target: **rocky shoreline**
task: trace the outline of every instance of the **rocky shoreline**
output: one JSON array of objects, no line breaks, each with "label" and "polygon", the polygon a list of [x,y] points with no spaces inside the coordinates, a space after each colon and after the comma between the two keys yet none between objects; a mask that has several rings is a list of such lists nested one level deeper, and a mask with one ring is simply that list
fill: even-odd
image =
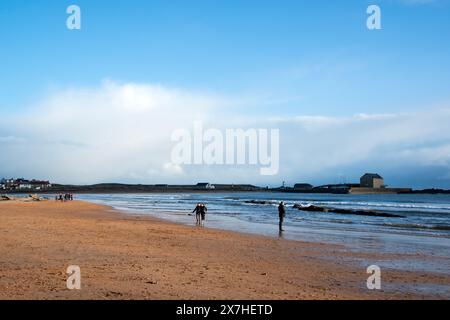
[{"label": "rocky shoreline", "polygon": [[362,210],[348,209],[340,208],[324,207],[312,205],[305,206],[300,204],[294,204],[293,208],[303,211],[312,212],[328,212],[338,214],[352,215],[367,216],[381,217],[400,218],[405,218],[404,216],[400,215],[382,212],[370,210]]}]

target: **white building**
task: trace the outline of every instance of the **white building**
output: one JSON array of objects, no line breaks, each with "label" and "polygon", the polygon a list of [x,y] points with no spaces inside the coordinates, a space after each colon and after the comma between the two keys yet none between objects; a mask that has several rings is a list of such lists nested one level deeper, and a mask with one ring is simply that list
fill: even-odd
[{"label": "white building", "polygon": [[45,189],[51,187],[51,185],[49,181],[34,180],[35,179],[31,180],[32,181],[21,178],[17,179],[2,179],[0,183],[0,189],[7,190],[40,190]]},{"label": "white building", "polygon": [[215,189],[215,186],[209,183],[198,183],[197,186],[197,188],[203,189],[207,189],[212,190],[210,189]]}]

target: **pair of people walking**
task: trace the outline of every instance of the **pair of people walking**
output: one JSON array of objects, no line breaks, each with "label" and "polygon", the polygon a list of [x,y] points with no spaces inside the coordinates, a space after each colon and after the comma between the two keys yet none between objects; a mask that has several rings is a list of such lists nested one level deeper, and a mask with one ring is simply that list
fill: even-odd
[{"label": "pair of people walking", "polygon": [[195,208],[192,212],[193,214],[195,211],[196,215],[196,225],[199,226],[203,226],[207,210],[207,208],[205,204],[203,203],[197,203],[196,207]]}]

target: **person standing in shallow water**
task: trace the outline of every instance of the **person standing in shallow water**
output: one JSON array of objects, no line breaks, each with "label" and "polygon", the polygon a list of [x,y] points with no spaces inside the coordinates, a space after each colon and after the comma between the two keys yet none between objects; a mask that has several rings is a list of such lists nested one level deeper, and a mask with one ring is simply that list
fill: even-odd
[{"label": "person standing in shallow water", "polygon": [[278,207],[279,217],[279,232],[284,231],[283,228],[283,224],[285,216],[285,206],[283,201],[281,201]]},{"label": "person standing in shallow water", "polygon": [[202,203],[201,206],[201,224],[203,227],[204,223],[206,214],[207,210],[207,209],[206,205]]},{"label": "person standing in shallow water", "polygon": [[192,212],[193,214],[195,211],[196,215],[196,225],[201,225],[201,216],[202,208],[200,203],[197,203],[196,207],[195,208]]}]

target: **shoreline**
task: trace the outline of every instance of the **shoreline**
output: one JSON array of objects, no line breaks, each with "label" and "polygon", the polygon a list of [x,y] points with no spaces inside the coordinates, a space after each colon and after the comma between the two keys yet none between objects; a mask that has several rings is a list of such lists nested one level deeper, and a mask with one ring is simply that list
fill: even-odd
[{"label": "shoreline", "polygon": [[397,191],[382,190],[373,190],[361,192],[346,192],[323,190],[301,190],[287,189],[255,187],[255,189],[241,189],[237,188],[233,189],[209,189],[187,188],[137,188],[101,188],[77,187],[73,188],[68,186],[63,188],[48,189],[42,190],[11,190],[1,189],[0,194],[39,194],[43,195],[48,194],[71,193],[82,194],[158,194],[183,193],[213,194],[228,193],[256,193],[260,192],[269,193],[300,194],[320,194],[359,195],[383,195],[387,194],[406,195],[450,195],[450,189],[424,189],[405,191],[404,188],[392,188]]},{"label": "shoreline", "polygon": [[[446,299],[450,298],[438,290],[434,293],[422,292],[416,288],[450,284],[450,276],[441,274],[413,271],[383,270],[383,281],[388,289],[371,291],[366,288],[367,275],[365,268],[354,265],[347,260],[363,256],[372,257],[374,261],[382,259],[381,255],[346,251],[343,246],[273,238],[265,236],[210,228],[197,228],[153,217],[129,215],[111,207],[78,201],[62,203],[51,201],[33,202],[5,201],[0,203],[0,238],[4,244],[0,249],[0,299],[418,299]],[[66,288],[66,267],[71,264],[79,265],[82,271],[82,290],[71,291]]]}]

